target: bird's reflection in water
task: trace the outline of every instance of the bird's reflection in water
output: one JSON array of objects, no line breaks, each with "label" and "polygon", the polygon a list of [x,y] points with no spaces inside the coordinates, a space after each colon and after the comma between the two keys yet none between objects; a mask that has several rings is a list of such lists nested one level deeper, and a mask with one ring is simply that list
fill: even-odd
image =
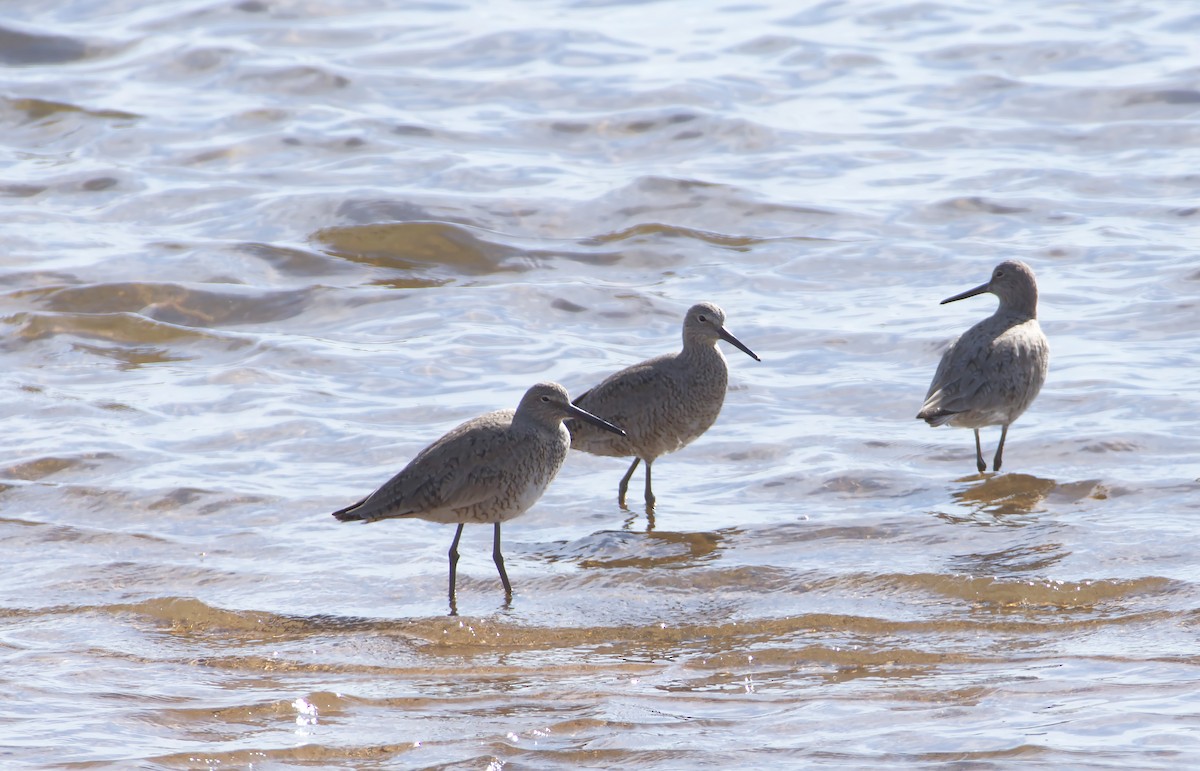
[{"label": "bird's reflection in water", "polygon": [[[640,519],[640,515],[636,512],[631,510],[626,506],[622,505],[622,510],[628,513],[622,524],[622,529],[626,531],[633,531]],[[654,531],[655,527],[654,507],[650,504],[646,504],[645,511],[646,527],[645,532],[648,534]]]},{"label": "bird's reflection in water", "polygon": [[1029,523],[1024,516],[1038,511],[1045,498],[1055,491],[1058,485],[1055,481],[1026,474],[1010,474],[978,476],[967,478],[976,482],[951,493],[955,501],[967,511],[939,512],[938,516],[950,522],[966,522],[980,524],[999,524],[1018,526]]},{"label": "bird's reflection in water", "polygon": [[1062,543],[1049,542],[1016,546],[998,551],[969,553],[955,556],[948,564],[948,569],[965,574],[980,576],[1003,576],[1028,573],[1037,573],[1048,570],[1071,554]]},{"label": "bird's reflection in water", "polygon": [[713,532],[647,532],[643,534],[622,531],[600,531],[573,545],[576,552],[586,555],[577,563],[584,568],[650,568],[666,566],[676,567],[710,561],[716,558],[724,540],[735,532],[728,530]]}]

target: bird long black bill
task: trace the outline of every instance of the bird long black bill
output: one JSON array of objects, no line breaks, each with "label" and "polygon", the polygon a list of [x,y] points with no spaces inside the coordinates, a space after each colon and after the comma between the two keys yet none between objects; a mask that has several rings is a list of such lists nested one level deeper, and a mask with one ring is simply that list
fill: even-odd
[{"label": "bird long black bill", "polygon": [[976,287],[954,296],[942,300],[939,304],[946,304],[978,295],[989,291],[990,286],[990,282]]},{"label": "bird long black bill", "polygon": [[720,338],[733,345],[757,361],[761,361],[760,357],[734,336],[722,327],[717,331]]},{"label": "bird long black bill", "polygon": [[626,436],[626,432],[622,429],[612,424],[573,404],[566,405],[566,410],[571,416],[590,423],[597,427],[611,432],[621,436]]}]

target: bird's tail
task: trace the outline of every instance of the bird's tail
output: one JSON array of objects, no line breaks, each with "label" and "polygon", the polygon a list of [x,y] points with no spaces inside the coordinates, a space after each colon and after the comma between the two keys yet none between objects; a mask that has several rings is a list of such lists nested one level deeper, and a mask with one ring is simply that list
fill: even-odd
[{"label": "bird's tail", "polygon": [[937,409],[923,409],[915,418],[926,420],[927,424],[934,427],[944,425],[960,412]]},{"label": "bird's tail", "polygon": [[365,498],[355,503],[332,513],[335,518],[342,522],[363,520],[361,514],[357,511],[367,499]]},{"label": "bird's tail", "polygon": [[932,388],[927,395],[923,405],[915,418],[925,420],[928,425],[935,427],[944,425],[962,411],[946,409],[943,405],[945,393],[941,388]]}]

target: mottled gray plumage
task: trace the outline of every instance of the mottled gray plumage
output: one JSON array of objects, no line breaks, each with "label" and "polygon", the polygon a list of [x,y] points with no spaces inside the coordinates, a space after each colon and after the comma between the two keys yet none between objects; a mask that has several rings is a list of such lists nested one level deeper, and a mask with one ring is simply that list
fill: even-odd
[{"label": "mottled gray plumage", "polygon": [[724,328],[725,314],[717,305],[705,302],[688,309],[683,326],[683,347],[680,352],[656,357],[619,371],[576,399],[575,404],[624,428],[627,434],[623,437],[603,434],[586,424],[568,420],[572,448],[599,455],[619,457],[633,456],[634,460],[619,485],[619,504],[624,505],[629,481],[640,460],[646,463],[645,502],[651,507],[655,500],[651,485],[651,464],[657,457],[684,447],[704,433],[718,418],[726,394],[728,377],[726,360],[717,346],[717,340],[725,340],[755,359],[760,358]]},{"label": "mottled gray plumage", "polygon": [[621,430],[571,404],[567,391],[558,383],[539,383],[528,390],[516,409],[494,411],[461,424],[419,453],[408,465],[371,495],[333,514],[338,520],[371,522],[387,518],[408,517],[459,525],[450,552],[450,595],[453,608],[458,543],[465,523],[493,523],[495,527],[493,555],[507,594],[512,594],[500,551],[500,524],[523,513],[538,500],[559,470],[570,447],[570,437],[562,421],[570,415],[620,435]]},{"label": "mottled gray plumage", "polygon": [[990,425],[1002,425],[1002,431],[992,470],[999,471],[1008,427],[1027,409],[1039,392],[1046,378],[1050,346],[1037,321],[1037,284],[1032,269],[1021,261],[1006,261],[996,266],[988,283],[943,300],[943,304],[990,292],[999,297],[999,306],[993,315],[975,325],[957,339],[943,355],[917,418],[925,420],[931,426],[949,425],[974,429],[978,471],[983,472],[987,467],[982,455],[979,428]]}]

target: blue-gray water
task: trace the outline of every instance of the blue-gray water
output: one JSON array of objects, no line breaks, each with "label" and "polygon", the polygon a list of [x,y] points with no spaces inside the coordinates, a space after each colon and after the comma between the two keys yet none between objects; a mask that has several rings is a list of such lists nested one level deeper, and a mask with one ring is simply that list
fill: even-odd
[{"label": "blue-gray water", "polygon": [[[1200,325],[1200,15],[1188,3],[743,3],[196,1],[7,3],[0,24],[0,284],[3,456],[0,460],[0,760],[44,768],[558,767],[1185,767],[1200,764],[1200,422],[1196,332]],[[468,528],[460,548],[458,618],[446,615],[445,556],[454,528],[411,521],[340,527],[328,514],[368,492],[449,427],[489,409],[513,406],[530,383],[554,378],[576,394],[618,367],[677,348],[682,310],[702,299],[723,305],[730,329],[764,360],[727,349],[732,384],[719,422],[695,444],[655,463],[655,517],[615,505],[623,461],[573,453],[543,499],[503,531],[515,598],[507,607],[490,558],[490,528]],[[1010,432],[1001,475],[974,475],[972,434],[914,420],[943,344],[995,308],[990,295],[939,307],[1011,256],[1035,267],[1053,359],[1044,392]]]}]

